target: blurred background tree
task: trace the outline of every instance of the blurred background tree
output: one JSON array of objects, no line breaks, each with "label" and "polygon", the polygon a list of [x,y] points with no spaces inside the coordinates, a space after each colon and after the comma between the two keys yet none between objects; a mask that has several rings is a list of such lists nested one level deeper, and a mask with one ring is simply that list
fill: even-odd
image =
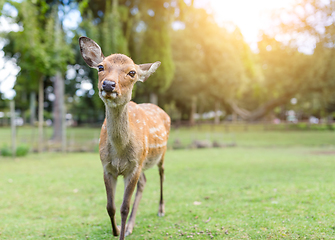
[{"label": "blurred background tree", "polygon": [[[80,55],[77,41],[78,37],[84,35],[93,39],[100,44],[105,54],[122,53],[131,56],[136,63],[161,61],[162,65],[146,84],[138,83],[133,94],[134,102],[153,102],[165,108],[178,112],[178,119],[187,120],[194,124],[194,114],[212,111],[225,113],[224,117],[233,116],[249,121],[264,119],[269,115],[284,119],[286,110],[292,108],[291,99],[296,98],[299,102],[294,106],[305,119],[312,115],[319,117],[331,116],[334,111],[335,74],[334,49],[335,33],[333,16],[335,1],[323,2],[311,0],[299,0],[289,9],[283,9],[274,13],[271,28],[260,35],[257,50],[252,50],[245,40],[239,28],[231,24],[218,24],[212,12],[205,7],[197,5],[194,1],[172,0],[143,1],[133,0],[111,0],[103,1],[81,0],[24,0],[19,3],[15,1],[1,0],[0,7],[4,10],[0,13],[20,25],[20,31],[1,34],[2,38],[6,40],[5,57],[17,59],[17,64],[21,69],[14,87],[16,94],[16,105],[33,122],[36,111],[34,104],[38,96],[45,95],[45,100],[38,104],[46,110],[47,114],[53,112],[53,122],[57,123],[57,101],[62,98],[64,103],[59,102],[58,106],[64,105],[77,124],[102,122],[104,115],[104,106],[97,93],[97,72],[86,66]],[[57,86],[64,86],[64,96],[58,95]],[[42,81],[44,86],[38,95],[38,86]],[[55,139],[60,128],[55,126]],[[17,11],[16,17],[10,12]]]}]

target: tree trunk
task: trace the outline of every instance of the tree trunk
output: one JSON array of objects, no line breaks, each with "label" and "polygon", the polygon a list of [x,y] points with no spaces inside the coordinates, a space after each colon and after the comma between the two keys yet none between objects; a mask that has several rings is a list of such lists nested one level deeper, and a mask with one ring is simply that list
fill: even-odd
[{"label": "tree trunk", "polygon": [[237,113],[234,111],[232,114],[232,122],[235,123],[237,122]]},{"label": "tree trunk", "polygon": [[65,133],[64,122],[65,115],[64,112],[64,80],[60,72],[58,71],[55,76],[54,79],[54,89],[55,99],[53,102],[53,135],[52,139],[56,142],[61,143],[64,138]]},{"label": "tree trunk", "polygon": [[35,115],[36,113],[36,102],[35,104],[36,98],[36,94],[34,91],[30,93],[30,125],[33,126],[34,126],[36,117]]},{"label": "tree trunk", "polygon": [[220,104],[219,102],[215,102],[215,111],[214,124],[219,124],[220,122],[220,118],[219,114],[220,108]]},{"label": "tree trunk", "polygon": [[197,98],[194,96],[193,95],[191,102],[192,100],[191,105],[190,121],[189,122],[192,127],[195,123],[195,117],[197,106]]},{"label": "tree trunk", "polygon": [[44,118],[43,120],[44,102],[44,86],[43,79],[44,77],[42,76],[39,81],[39,97],[38,99],[39,103],[39,108],[38,115],[39,113],[38,119],[39,117],[38,129],[39,135],[38,148],[38,152],[42,152],[43,150],[43,126]]},{"label": "tree trunk", "polygon": [[258,120],[264,117],[265,115],[276,107],[280,106],[280,105],[284,104],[291,99],[295,92],[291,91],[280,97],[276,99],[271,100],[267,102],[251,112],[241,108],[237,106],[237,105],[234,101],[230,101],[228,102],[233,110],[233,112],[237,114],[243,119],[247,121],[253,121]]},{"label": "tree trunk", "polygon": [[158,105],[158,97],[156,93],[150,93],[150,103],[157,105]]}]

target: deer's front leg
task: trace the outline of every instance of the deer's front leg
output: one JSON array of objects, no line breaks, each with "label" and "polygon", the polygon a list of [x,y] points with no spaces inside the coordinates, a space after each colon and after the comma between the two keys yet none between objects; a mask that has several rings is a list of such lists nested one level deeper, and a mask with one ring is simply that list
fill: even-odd
[{"label": "deer's front leg", "polygon": [[140,201],[142,197],[143,190],[145,186],[146,182],[146,178],[143,172],[142,172],[139,178],[137,185],[137,189],[135,199],[133,205],[132,211],[129,219],[128,222],[125,235],[127,236],[131,234],[133,230],[135,223],[136,214]]},{"label": "deer's front leg", "polygon": [[130,205],[131,198],[141,173],[141,168],[134,173],[135,174],[130,174],[130,176],[125,177],[125,188],[123,200],[120,211],[121,211],[121,227],[120,240],[124,240],[125,235],[126,221],[129,213]]},{"label": "deer's front leg", "polygon": [[105,172],[104,173],[104,180],[106,189],[107,197],[107,210],[110,217],[111,222],[112,226],[113,234],[114,236],[118,236],[120,232],[119,233],[119,229],[116,224],[115,215],[116,211],[115,202],[115,192],[116,188],[117,178],[113,177],[112,175]]}]

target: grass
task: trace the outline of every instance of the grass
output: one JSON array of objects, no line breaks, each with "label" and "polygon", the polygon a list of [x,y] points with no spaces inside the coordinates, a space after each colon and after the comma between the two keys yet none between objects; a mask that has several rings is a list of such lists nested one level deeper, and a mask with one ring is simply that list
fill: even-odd
[{"label": "grass", "polygon": [[[158,169],[151,169],[146,172],[147,184],[140,204],[134,231],[128,239],[185,239],[191,236],[196,239],[268,239],[335,239],[335,161],[335,146],[319,146],[329,145],[333,135],[326,138],[315,131],[304,136],[291,138],[282,133],[271,133],[267,136],[253,133],[249,136],[243,136],[246,142],[235,148],[195,150],[171,150],[166,153],[166,175],[165,188],[166,216],[162,218],[157,217],[159,193]],[[101,168],[98,153],[80,153],[64,154],[46,153],[41,155],[31,154],[26,157],[13,160],[9,158],[0,158],[0,239],[113,239],[108,215],[105,209],[106,201]],[[118,185],[116,203],[118,209],[122,200],[123,182],[120,177]],[[296,140],[301,142],[294,147],[285,147]],[[120,224],[120,215],[118,211],[116,221]],[[237,144],[240,138],[236,133]]]},{"label": "grass", "polygon": [[241,129],[233,132],[226,132],[222,126],[217,126],[214,130],[209,126],[200,129],[196,128],[189,128],[173,129],[169,138],[169,146],[172,146],[174,141],[178,139],[182,142],[184,146],[188,146],[194,139],[201,140],[207,139],[212,141],[216,140],[223,143],[235,143],[241,147],[276,147],[281,146],[281,147],[304,146],[314,147],[335,146],[335,132],[331,131],[276,131],[272,130],[266,131],[253,128],[246,131]]},{"label": "grass", "polygon": [[[295,146],[309,146],[314,147],[321,146],[332,146],[335,142],[335,135],[334,131],[324,130],[320,131],[292,130],[284,130],[285,126],[275,125],[249,124],[250,125],[238,124],[223,124],[219,125],[206,125],[187,128],[171,129],[168,147],[172,148],[177,138],[184,147],[188,147],[194,140],[204,140],[217,141],[228,144],[235,143],[239,146],[246,147],[252,147]],[[67,145],[69,151],[93,151],[97,150],[98,141],[100,133],[100,128],[67,128]],[[24,144],[37,149],[38,133],[37,128],[25,127],[19,127],[17,131],[17,145]],[[5,145],[10,146],[11,133],[9,128],[0,128],[0,148]],[[53,129],[47,126],[44,133],[46,139],[52,138]],[[50,150],[53,150],[52,143],[45,142]],[[54,146],[60,150],[60,143]]]}]

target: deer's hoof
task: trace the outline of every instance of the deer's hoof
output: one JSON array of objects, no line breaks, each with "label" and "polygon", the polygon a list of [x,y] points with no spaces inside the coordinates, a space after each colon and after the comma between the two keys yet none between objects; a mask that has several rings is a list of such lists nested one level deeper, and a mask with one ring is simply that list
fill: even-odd
[{"label": "deer's hoof", "polygon": [[115,236],[119,236],[120,234],[120,229],[117,225],[116,229],[113,229],[113,235]]},{"label": "deer's hoof", "polygon": [[164,203],[160,203],[159,207],[158,214],[159,217],[163,217],[165,214],[165,208]]},{"label": "deer's hoof", "polygon": [[165,216],[165,213],[163,212],[158,212],[158,216],[161,217]]},{"label": "deer's hoof", "polygon": [[128,236],[132,234],[132,232],[128,230],[127,230],[125,234],[125,236]]}]

